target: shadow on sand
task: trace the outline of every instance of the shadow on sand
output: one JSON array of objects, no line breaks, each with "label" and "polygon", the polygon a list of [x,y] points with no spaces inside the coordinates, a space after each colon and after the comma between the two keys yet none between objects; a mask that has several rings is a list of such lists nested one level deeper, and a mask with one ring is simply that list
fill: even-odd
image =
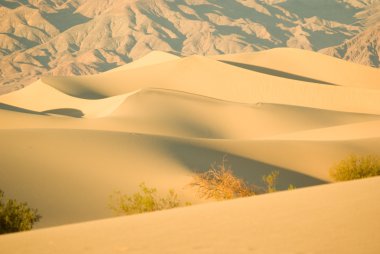
[{"label": "shadow on sand", "polygon": [[291,183],[298,188],[323,184],[328,183],[320,179],[284,168],[235,155],[196,145],[190,145],[180,142],[178,143],[166,142],[166,148],[178,161],[178,162],[195,172],[202,172],[207,171],[212,163],[216,162],[217,164],[221,163],[223,158],[225,155],[231,168],[235,175],[251,184],[258,186],[265,186],[262,180],[262,176],[270,174],[273,171],[279,171],[278,190],[286,190]]},{"label": "shadow on sand", "polygon": [[22,113],[32,114],[37,115],[46,115],[46,114],[42,112],[34,111],[18,107],[2,103],[0,103],[0,109],[4,110],[17,112]]},{"label": "shadow on sand", "polygon": [[77,118],[80,118],[84,116],[83,112],[77,109],[67,108],[61,108],[48,110],[40,112],[26,109],[6,104],[2,103],[0,103],[0,109],[10,111],[22,113],[37,115],[43,115],[48,116],[46,115],[52,114],[66,116]]},{"label": "shadow on sand", "polygon": [[60,109],[55,109],[44,111],[42,112],[46,114],[51,114],[67,116],[76,118],[80,118],[84,116],[83,112],[77,109],[67,108],[58,108]]},{"label": "shadow on sand", "polygon": [[253,65],[240,63],[229,61],[221,61],[221,62],[241,68],[266,74],[283,78],[296,80],[301,81],[309,82],[327,85],[333,85],[335,86],[336,84],[331,83],[324,81],[298,75],[273,69],[268,68],[260,66]]}]

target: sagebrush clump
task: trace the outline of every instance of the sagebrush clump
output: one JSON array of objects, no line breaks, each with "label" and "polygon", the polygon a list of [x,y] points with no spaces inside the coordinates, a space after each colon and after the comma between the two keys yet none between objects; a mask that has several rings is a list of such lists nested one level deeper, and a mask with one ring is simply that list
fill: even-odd
[{"label": "sagebrush clump", "polygon": [[[279,175],[279,171],[273,171],[269,174],[262,177],[265,187],[261,187],[254,185],[250,185],[243,180],[233,174],[232,170],[225,157],[224,157],[221,164],[213,163],[206,172],[196,174],[193,179],[191,186],[197,188],[200,197],[208,199],[223,200],[244,197],[273,192],[277,191],[277,183]],[[292,186],[292,190],[296,187]]]},{"label": "sagebrush clump", "polygon": [[380,176],[380,157],[375,155],[353,155],[355,154],[349,156],[335,165],[330,169],[330,176],[336,181],[345,181],[364,178],[376,176]]},{"label": "sagebrush clump", "polygon": [[121,215],[128,215],[161,210],[173,208],[178,207],[184,205],[191,205],[188,203],[182,204],[179,199],[178,194],[173,190],[169,190],[165,197],[159,197],[156,188],[150,188],[145,185],[145,183],[141,183],[139,186],[141,191],[135,193],[132,195],[127,195],[120,192],[115,192],[110,198],[110,208],[118,214]]},{"label": "sagebrush clump", "polygon": [[247,184],[244,180],[240,179],[234,175],[229,165],[228,166],[224,158],[222,163],[218,165],[215,163],[211,165],[208,171],[201,173],[196,174],[191,185],[198,188],[198,192],[202,198],[221,200],[234,198],[251,196],[255,194],[253,188]]},{"label": "sagebrush clump", "polygon": [[15,232],[24,231],[32,229],[33,225],[41,219],[41,215],[38,213],[37,209],[33,209],[28,206],[26,202],[19,202],[13,199],[9,199],[4,197],[4,192],[0,189],[0,234],[10,233]]}]

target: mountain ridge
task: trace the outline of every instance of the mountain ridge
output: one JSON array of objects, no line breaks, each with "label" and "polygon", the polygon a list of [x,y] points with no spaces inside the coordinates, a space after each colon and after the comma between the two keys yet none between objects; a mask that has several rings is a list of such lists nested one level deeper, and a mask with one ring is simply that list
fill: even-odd
[{"label": "mountain ridge", "polygon": [[[52,1],[42,0],[28,0],[24,1],[8,0],[0,3],[1,30],[0,55],[0,89],[9,91],[20,88],[34,81],[44,74],[61,75],[76,75],[93,74],[109,70],[139,58],[154,50],[158,50],[185,56],[194,54],[209,55],[257,51],[278,47],[294,47],[322,52],[356,62],[369,65],[375,61],[365,60],[370,54],[363,54],[364,60],[337,55],[333,50],[324,50],[341,44],[366,32],[367,26],[363,21],[375,16],[371,10],[377,0],[350,0],[316,1],[283,0],[279,1],[265,0],[236,0],[227,2],[212,0],[182,0],[178,1],[164,0],[155,1],[149,0],[120,1],[56,0]],[[377,52],[372,58],[378,59]]]}]

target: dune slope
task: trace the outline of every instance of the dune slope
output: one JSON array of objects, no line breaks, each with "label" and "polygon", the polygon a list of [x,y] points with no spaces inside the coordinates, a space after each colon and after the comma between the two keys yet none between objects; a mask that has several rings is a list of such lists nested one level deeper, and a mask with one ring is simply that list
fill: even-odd
[{"label": "dune slope", "polygon": [[33,111],[44,113],[53,113],[71,116],[76,117],[99,117],[107,115],[114,110],[124,101],[128,94],[113,97],[95,101],[73,97],[57,90],[50,86],[45,84],[40,80],[39,80],[25,88],[8,94],[2,95],[0,98],[0,103],[11,106]]},{"label": "dune slope", "polygon": [[378,202],[380,177],[369,179],[265,195],[225,202],[221,202],[165,211],[72,225],[4,236],[0,236],[0,244],[6,253],[105,253],[118,253],[122,252],[135,253],[230,253],[234,252],[245,253],[364,253],[376,253],[380,246],[379,220],[372,220],[380,213],[380,206]]},{"label": "dune slope", "polygon": [[222,62],[250,70],[291,79],[303,80],[305,81],[361,88],[380,89],[379,79],[380,77],[380,70],[366,66],[361,65],[309,51],[301,51],[297,49],[289,48],[278,48],[260,52],[210,56],[211,58],[216,59]]},{"label": "dune slope", "polygon": [[[289,78],[239,67],[201,56],[191,56],[167,62],[157,65],[153,65],[117,72],[107,73],[90,76],[74,77],[44,77],[42,81],[71,96],[90,99],[96,99],[128,93],[141,89],[152,88],[159,88],[180,91],[230,101],[245,103],[255,103],[259,102],[292,105],[350,112],[372,113],[379,114],[380,89],[372,90],[365,86],[361,87],[339,86],[334,84],[335,74],[329,71],[326,78],[323,82],[312,79],[301,80],[297,78]],[[301,50],[294,50],[294,57],[305,58],[319,66],[328,65],[332,68],[330,57],[320,56],[316,53],[311,54]],[[373,87],[380,76],[380,72],[373,71],[368,67],[363,67],[370,70],[371,75],[366,75],[372,80],[370,84],[363,77],[361,82]],[[287,61],[289,54],[279,55],[275,62]],[[319,70],[315,68],[311,77],[318,76]],[[361,69],[363,66],[354,65],[355,69]],[[300,73],[294,73],[299,76],[304,76],[300,68]],[[271,58],[271,51],[266,51],[268,57]],[[340,65],[336,65],[338,69]]]},{"label": "dune slope", "polygon": [[[279,170],[278,190],[286,190],[290,183],[299,188],[332,182],[327,172],[330,167],[350,154],[377,154],[380,149],[379,123],[380,119],[380,90],[368,81],[377,77],[373,69],[345,63],[325,56],[300,50],[277,49],[259,53],[230,56],[242,62],[258,59],[273,62],[270,67],[290,74],[285,76],[227,63],[203,56],[179,57],[155,51],[139,61],[99,75],[75,77],[46,77],[21,90],[0,96],[0,154],[0,186],[9,196],[29,203],[40,210],[44,218],[36,227],[46,227],[112,217],[112,212],[108,207],[109,195],[118,190],[131,194],[137,190],[140,183],[144,182],[162,192],[173,187],[184,201],[190,200],[195,204],[204,202],[189,185],[195,172],[207,170],[212,162],[220,162],[225,154],[235,174],[250,183],[263,186],[262,176]],[[355,78],[363,84],[359,87],[354,79],[342,78],[339,82],[331,69],[341,72],[358,72]],[[326,68],[311,68],[307,61]],[[292,61],[300,61],[299,66],[286,65]]]}]

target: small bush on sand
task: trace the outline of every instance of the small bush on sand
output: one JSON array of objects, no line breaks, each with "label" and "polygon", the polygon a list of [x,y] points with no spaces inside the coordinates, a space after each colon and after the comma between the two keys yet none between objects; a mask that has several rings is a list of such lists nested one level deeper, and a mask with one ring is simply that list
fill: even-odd
[{"label": "small bush on sand", "polygon": [[278,191],[277,190],[277,182],[279,175],[279,171],[272,171],[271,173],[262,177],[263,182],[266,184],[266,193],[270,193]]},{"label": "small bush on sand", "polygon": [[[197,188],[201,198],[223,200],[256,195],[258,194],[269,193],[277,191],[277,183],[279,175],[279,171],[273,171],[269,174],[262,177],[265,187],[261,187],[247,184],[244,180],[239,178],[233,174],[231,167],[227,162],[226,157],[224,157],[221,164],[213,163],[206,172],[196,174],[193,179],[192,183],[190,185]],[[295,188],[292,184],[291,189]]]},{"label": "small bush on sand", "polygon": [[[157,189],[148,187],[143,183],[139,184],[140,190],[132,195],[127,195],[120,192],[115,192],[110,198],[110,208],[118,214],[121,215],[128,215],[167,209],[178,207],[182,205],[177,195],[174,190],[169,190],[166,197],[157,197]],[[185,205],[190,205],[190,203],[185,203]]]},{"label": "small bush on sand", "polygon": [[251,196],[255,194],[252,188],[244,181],[235,176],[232,171],[225,158],[224,157],[222,163],[218,165],[215,163],[211,165],[207,172],[199,173],[195,175],[191,186],[198,188],[199,195],[203,198],[220,200],[231,199],[240,197],[244,197]]},{"label": "small bush on sand", "polygon": [[13,199],[8,199],[4,197],[4,192],[0,189],[0,234],[10,233],[15,232],[24,231],[32,229],[33,225],[41,219],[41,215],[39,215],[37,209],[32,209],[25,203],[21,203]]},{"label": "small bush on sand", "polygon": [[380,157],[373,155],[366,155],[362,156],[358,155],[350,155],[345,159],[341,161],[335,165],[330,169],[330,176],[336,181],[345,181],[369,177],[376,176],[380,175]]}]

